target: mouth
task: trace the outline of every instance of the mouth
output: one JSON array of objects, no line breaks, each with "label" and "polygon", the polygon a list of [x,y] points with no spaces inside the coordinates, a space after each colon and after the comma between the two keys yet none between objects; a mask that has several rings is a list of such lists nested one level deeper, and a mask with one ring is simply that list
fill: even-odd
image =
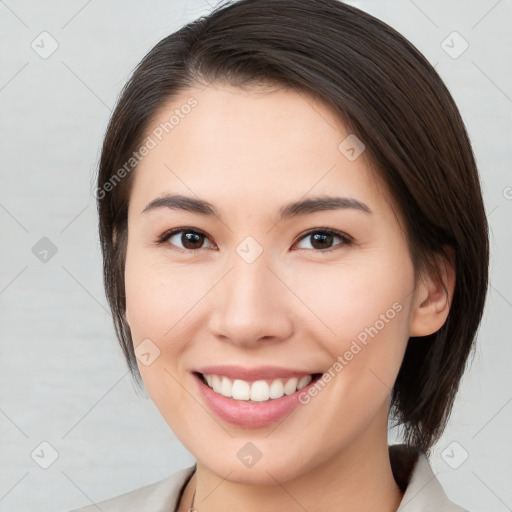
[{"label": "mouth", "polygon": [[316,382],[322,375],[322,373],[304,374],[299,374],[294,376],[269,379],[249,380],[230,378],[226,376],[210,373],[193,372],[194,375],[206,386],[216,394],[233,400],[252,403],[259,402],[267,402],[281,399],[282,397],[295,394],[303,388]]},{"label": "mouth", "polygon": [[[202,372],[195,371],[191,373],[206,406],[219,419],[246,429],[261,428],[282,420],[302,404],[301,394],[307,394],[323,374],[318,372],[310,374],[298,371],[278,369],[269,367],[250,370],[231,367],[217,367],[204,368]],[[243,375],[247,380],[236,378]],[[221,374],[221,373],[230,373],[230,377]]]}]

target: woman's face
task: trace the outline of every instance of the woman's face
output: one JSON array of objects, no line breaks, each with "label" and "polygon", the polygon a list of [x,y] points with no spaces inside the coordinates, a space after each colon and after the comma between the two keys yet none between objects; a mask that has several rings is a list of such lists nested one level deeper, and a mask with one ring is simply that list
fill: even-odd
[{"label": "woman's face", "polygon": [[[189,89],[159,111],[147,135],[148,154],[138,164],[130,198],[126,268],[126,313],[146,390],[169,425],[198,462],[232,481],[275,484],[303,474],[351,449],[372,450],[378,442],[387,446],[387,424],[390,394],[409,338],[415,292],[414,272],[407,245],[391,205],[389,193],[369,167],[362,147],[325,104],[291,90],[248,90],[213,84],[205,89]],[[235,392],[237,399],[214,392],[194,374],[206,368],[225,393]],[[306,205],[287,208],[288,204],[320,198],[340,198],[351,201],[325,203],[314,211]],[[294,392],[303,375],[330,374]],[[192,201],[207,201],[216,214],[193,211]],[[153,200],[169,195],[187,196],[191,202],[164,201],[148,206]],[[270,391],[278,396],[285,392],[284,398],[265,399]],[[273,373],[258,372],[261,367],[273,367]],[[163,237],[174,229],[183,231]]]}]

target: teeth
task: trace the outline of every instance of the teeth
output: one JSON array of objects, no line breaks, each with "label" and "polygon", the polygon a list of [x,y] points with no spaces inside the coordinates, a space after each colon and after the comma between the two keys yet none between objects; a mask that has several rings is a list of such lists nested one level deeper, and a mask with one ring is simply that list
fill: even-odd
[{"label": "teeth", "polygon": [[226,397],[231,397],[236,400],[247,401],[249,400],[261,402],[279,398],[285,395],[289,395],[306,386],[312,381],[312,375],[306,375],[300,378],[295,377],[288,379],[276,379],[271,381],[261,380],[253,382],[249,382],[238,379],[233,380],[223,376],[203,374],[208,386],[218,393]]},{"label": "teeth", "polygon": [[250,399],[253,401],[265,401],[270,398],[269,393],[269,386],[265,381],[261,380],[252,383],[250,390]]},{"label": "teeth", "polygon": [[228,378],[224,377],[223,376],[221,384],[220,391],[220,392],[223,396],[230,397],[232,393],[232,386]]},{"label": "teeth", "polygon": [[212,381],[212,382],[211,386],[215,392],[220,393],[221,387],[221,379],[219,376],[215,375],[213,375],[212,377],[211,375]]},{"label": "teeth", "polygon": [[303,377],[298,381],[297,388],[299,390],[301,389],[310,383],[312,379],[312,375],[308,375]]},{"label": "teeth", "polygon": [[289,395],[295,392],[297,388],[298,379],[296,378],[292,378],[287,381],[284,387],[284,393],[288,395]]},{"label": "teeth", "polygon": [[269,390],[269,398],[274,399],[282,397],[284,394],[284,386],[281,380],[277,379],[271,383]]},{"label": "teeth", "polygon": [[228,385],[231,386],[231,394],[223,396],[231,396],[237,400],[249,400],[250,398],[251,387],[249,383],[241,380],[236,380],[231,384],[230,379],[224,377],[225,381],[227,381]]}]

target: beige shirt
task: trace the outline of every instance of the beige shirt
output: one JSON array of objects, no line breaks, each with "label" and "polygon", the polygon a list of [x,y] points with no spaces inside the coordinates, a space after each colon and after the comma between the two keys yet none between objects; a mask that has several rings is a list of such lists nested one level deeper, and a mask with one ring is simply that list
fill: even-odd
[{"label": "beige shirt", "polygon": [[[404,495],[397,512],[468,512],[454,503],[448,499],[435,475],[425,454],[415,449],[402,445],[390,445],[389,449],[390,459],[393,474],[397,483]],[[175,512],[182,492],[195,470],[195,465],[176,472],[165,479],[104,501],[71,511],[72,512],[123,512]]]}]

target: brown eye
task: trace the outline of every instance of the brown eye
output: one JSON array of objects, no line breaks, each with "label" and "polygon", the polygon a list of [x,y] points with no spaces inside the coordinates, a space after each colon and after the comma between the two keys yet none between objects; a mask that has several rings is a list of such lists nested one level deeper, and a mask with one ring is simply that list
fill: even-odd
[{"label": "brown eye", "polygon": [[[304,234],[300,239],[300,241],[306,240],[310,241],[311,248],[321,252],[329,252],[337,249],[338,247],[343,246],[352,245],[352,240],[347,236],[334,230],[328,229],[317,229]],[[337,239],[341,240],[341,243],[339,243],[333,247],[332,246],[333,242]]]},{"label": "brown eye", "polygon": [[161,244],[168,242],[173,248],[180,252],[195,251],[203,248],[204,241],[209,239],[205,233],[204,233],[195,229],[185,228],[179,228],[166,233],[157,241]]},{"label": "brown eye", "polygon": [[189,232],[180,232],[182,233],[177,235],[179,235],[179,239],[185,249],[198,249],[202,247],[204,236],[197,233]]},{"label": "brown eye", "polygon": [[[167,244],[173,249],[181,253],[197,251],[202,248],[205,240],[209,242],[208,236],[203,232],[194,228],[178,228],[164,233],[157,241],[158,244]],[[328,228],[312,230],[301,236],[296,245],[304,240],[309,240],[311,246],[316,252],[325,253],[333,251],[340,247],[353,245],[352,239],[343,233]],[[337,238],[341,243],[331,246]],[[211,244],[211,248],[215,248],[215,244]]]}]

